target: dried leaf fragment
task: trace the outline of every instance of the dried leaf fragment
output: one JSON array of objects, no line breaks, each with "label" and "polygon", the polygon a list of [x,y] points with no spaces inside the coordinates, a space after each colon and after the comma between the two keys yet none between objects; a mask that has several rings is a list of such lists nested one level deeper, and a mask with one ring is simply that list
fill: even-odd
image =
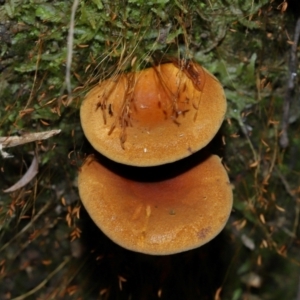
[{"label": "dried leaf fragment", "polygon": [[58,134],[62,131],[60,129],[58,130],[52,130],[48,131],[31,133],[27,133],[21,136],[1,137],[0,138],[0,145],[2,145],[2,148],[14,147],[19,145],[40,140],[44,140],[52,137]]},{"label": "dried leaf fragment", "polygon": [[23,187],[27,184],[37,175],[38,171],[38,161],[37,156],[34,156],[34,157],[30,166],[22,178],[9,188],[3,191],[3,192],[7,193],[15,191]]},{"label": "dried leaf fragment", "polygon": [[254,250],[255,248],[255,244],[253,240],[248,236],[246,234],[242,234],[241,239],[245,247],[246,247],[251,250]]}]

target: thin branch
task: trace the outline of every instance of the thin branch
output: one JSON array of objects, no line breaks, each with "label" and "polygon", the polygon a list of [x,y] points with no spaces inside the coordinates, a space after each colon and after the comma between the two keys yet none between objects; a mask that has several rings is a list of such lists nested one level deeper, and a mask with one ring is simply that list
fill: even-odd
[{"label": "thin branch", "polygon": [[295,218],[293,228],[293,232],[294,236],[297,236],[296,231],[297,233],[297,228],[299,223],[300,211],[300,203],[298,199],[293,192],[288,182],[284,176],[277,167],[274,167],[286,191],[289,195],[295,202]]},{"label": "thin branch", "polygon": [[74,0],[72,7],[68,36],[67,43],[67,52],[66,71],[65,80],[66,86],[68,93],[68,97],[71,98],[71,74],[70,76],[71,71],[71,67],[73,52],[74,35],[75,19],[75,15],[79,4],[79,0]]},{"label": "thin branch", "polygon": [[298,287],[298,288],[296,300],[300,300],[300,278],[299,276]]},{"label": "thin branch", "polygon": [[40,216],[42,216],[45,211],[47,211],[47,210],[52,204],[51,202],[47,202],[38,212],[28,224],[20,231],[15,235],[5,244],[0,248],[0,252],[4,250],[6,248],[15,240],[30,228]]},{"label": "thin branch", "polygon": [[44,140],[52,137],[60,133],[61,132],[60,128],[59,130],[53,130],[41,132],[29,133],[24,134],[20,136],[0,137],[0,145],[2,145],[2,148],[6,148],[18,146],[23,144],[41,140]]},{"label": "thin branch", "polygon": [[257,162],[258,160],[258,155],[251,140],[249,136],[248,130],[245,125],[243,121],[241,116],[239,115],[237,119],[239,125],[242,131],[246,138],[252,152],[253,156],[254,162]]},{"label": "thin branch", "polygon": [[298,66],[297,59],[297,46],[299,42],[300,34],[300,16],[296,23],[294,38],[291,48],[290,55],[289,70],[289,74],[286,93],[285,96],[283,106],[282,127],[282,131],[279,142],[281,147],[284,148],[288,147],[289,143],[288,133],[287,132],[289,123],[290,107],[292,102],[295,86],[295,80],[297,76],[297,70]]},{"label": "thin branch", "polygon": [[45,286],[54,275],[64,268],[64,267],[71,259],[71,257],[66,257],[64,261],[53,271],[38,285],[34,288],[26,293],[20,296],[14,298],[11,300],[22,300],[32,295]]},{"label": "thin branch", "polygon": [[29,106],[33,98],[34,94],[35,87],[38,75],[38,69],[42,53],[42,41],[40,38],[37,43],[37,44],[39,47],[37,59],[36,64],[35,72],[34,76],[33,83],[30,94],[29,99],[28,98],[27,102],[25,106],[25,109]]}]

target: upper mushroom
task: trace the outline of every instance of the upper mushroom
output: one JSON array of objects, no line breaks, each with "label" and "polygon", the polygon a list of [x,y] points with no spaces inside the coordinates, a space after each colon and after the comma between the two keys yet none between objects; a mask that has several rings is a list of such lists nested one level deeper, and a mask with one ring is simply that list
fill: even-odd
[{"label": "upper mushroom", "polygon": [[206,146],[213,138],[222,124],[226,111],[226,100],[222,86],[214,76],[198,64],[190,62],[169,63],[160,65],[134,73],[121,74],[102,82],[90,91],[83,102],[80,113],[82,127],[86,137],[95,149],[107,157],[117,162],[135,166],[153,166],[172,162],[188,156]]}]

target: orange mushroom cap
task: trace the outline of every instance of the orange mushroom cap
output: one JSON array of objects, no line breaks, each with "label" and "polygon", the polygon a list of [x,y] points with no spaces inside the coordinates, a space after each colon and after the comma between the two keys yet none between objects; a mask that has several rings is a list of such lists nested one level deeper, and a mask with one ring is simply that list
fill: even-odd
[{"label": "orange mushroom cap", "polygon": [[[134,168],[117,164],[117,168],[125,168],[124,173],[131,173],[136,172],[140,182],[116,173],[103,163],[99,163],[93,156],[89,156],[80,170],[78,186],[81,199],[88,213],[99,228],[113,241],[125,248],[135,251],[153,255],[166,255],[186,251],[200,246],[210,241],[222,230],[228,219],[232,206],[232,191],[227,174],[218,156],[214,155],[207,156],[196,165],[191,167],[190,161],[183,160],[167,166],[168,167],[166,179],[160,175],[166,171],[165,166],[150,168]],[[158,177],[158,181],[153,181],[153,174]]]},{"label": "orange mushroom cap", "polygon": [[222,123],[226,112],[226,100],[222,86],[216,78],[201,66],[192,62],[177,65],[172,63],[164,64],[138,72],[119,75],[100,83],[89,92],[82,104],[80,112],[82,127],[86,137],[96,150],[112,160],[125,164],[137,166],[153,166],[172,162],[188,156],[206,146],[216,134]]}]

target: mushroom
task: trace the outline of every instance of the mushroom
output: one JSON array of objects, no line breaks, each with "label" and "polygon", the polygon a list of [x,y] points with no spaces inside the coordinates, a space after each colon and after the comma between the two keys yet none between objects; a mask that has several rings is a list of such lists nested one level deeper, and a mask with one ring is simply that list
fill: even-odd
[{"label": "mushroom", "polygon": [[222,230],[228,219],[232,206],[232,191],[227,174],[218,156],[208,154],[201,151],[181,161],[166,165],[148,168],[139,168],[122,165],[112,162],[104,157],[98,158],[92,155],[88,157],[79,172],[78,184],[80,196],[84,206],[92,219],[101,230],[114,242],[125,248],[142,253],[154,255],[166,255],[186,251],[200,246],[210,241]]},{"label": "mushroom", "polygon": [[86,96],[81,107],[80,114],[82,127],[86,137],[96,150],[107,157],[117,162],[135,166],[153,166],[173,162],[188,156],[206,146],[216,134],[223,121],[227,106],[223,88],[217,79],[205,69],[196,63],[190,61],[173,63],[166,63],[134,73],[121,74],[102,82],[91,90]]}]

